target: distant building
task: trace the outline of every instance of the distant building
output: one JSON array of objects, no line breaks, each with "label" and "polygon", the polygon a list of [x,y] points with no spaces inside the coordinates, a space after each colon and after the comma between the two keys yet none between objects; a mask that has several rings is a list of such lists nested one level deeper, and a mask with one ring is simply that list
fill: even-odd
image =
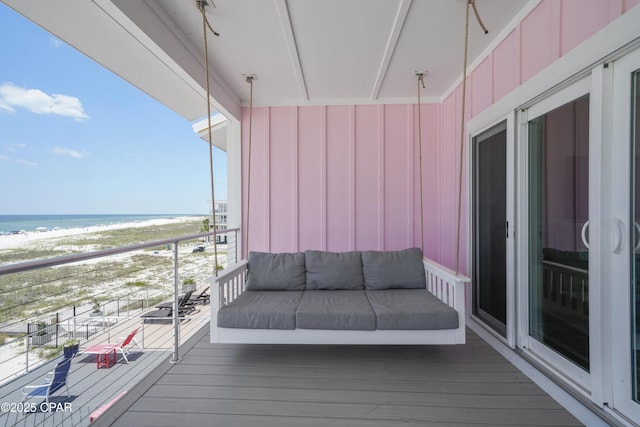
[{"label": "distant building", "polygon": [[[219,232],[227,230],[228,224],[227,216],[228,210],[228,201],[225,200],[221,201],[217,201],[214,203],[215,213],[215,221],[216,231]],[[216,235],[216,243],[223,244],[227,243],[227,234]],[[210,228],[213,228],[213,222],[210,214]]]}]

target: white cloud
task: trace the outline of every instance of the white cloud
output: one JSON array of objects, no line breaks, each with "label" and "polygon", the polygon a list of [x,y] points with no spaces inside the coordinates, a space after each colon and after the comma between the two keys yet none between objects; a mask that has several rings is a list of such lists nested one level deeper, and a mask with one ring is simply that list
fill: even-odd
[{"label": "white cloud", "polygon": [[84,111],[81,101],[75,97],[58,94],[49,95],[37,89],[28,89],[17,86],[11,83],[5,83],[0,86],[0,109],[9,112],[14,112],[16,107],[24,108],[36,114],[53,114],[62,116],[71,117],[77,120],[83,120],[89,118]]},{"label": "white cloud", "polygon": [[38,163],[22,159],[16,159],[15,162],[23,165],[30,166],[39,166],[39,164]]},{"label": "white cloud", "polygon": [[78,151],[70,148],[66,148],[57,146],[52,149],[53,154],[75,158],[82,158],[88,155],[89,155],[89,153],[85,151]]},{"label": "white cloud", "polygon": [[0,155],[0,161],[13,162],[24,165],[29,166],[39,166],[38,163],[23,159],[15,159],[8,157],[4,155]]},{"label": "white cloud", "polygon": [[3,147],[8,151],[12,152],[16,152],[20,150],[24,150],[31,151],[31,149],[27,144],[21,143],[18,143]]}]

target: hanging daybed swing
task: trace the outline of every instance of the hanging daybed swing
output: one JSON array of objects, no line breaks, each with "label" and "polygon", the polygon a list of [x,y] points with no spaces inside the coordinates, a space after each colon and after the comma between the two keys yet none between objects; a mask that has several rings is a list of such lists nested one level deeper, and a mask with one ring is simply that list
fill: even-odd
[{"label": "hanging daybed swing", "polygon": [[[371,251],[335,253],[318,251],[274,254],[248,251],[251,198],[252,122],[254,77],[250,75],[245,80],[250,86],[245,230],[242,248],[249,258],[230,266],[211,283],[211,343],[315,344],[463,344],[465,340],[465,284],[471,280],[459,274],[462,160],[463,154],[469,7],[473,7],[479,23],[484,28],[473,0],[468,0],[466,6],[464,63],[462,87],[462,120],[461,125],[456,272],[422,257],[424,246],[421,101],[420,92],[424,85],[425,72],[417,72],[418,83],[417,100],[418,113],[421,216],[421,247],[389,252]],[[207,28],[213,32],[206,17],[205,2],[197,2],[203,20],[208,118],[210,122],[210,94],[207,43]],[[214,201],[213,165],[211,161],[211,192]],[[211,147],[211,126],[209,122],[209,139]]]}]

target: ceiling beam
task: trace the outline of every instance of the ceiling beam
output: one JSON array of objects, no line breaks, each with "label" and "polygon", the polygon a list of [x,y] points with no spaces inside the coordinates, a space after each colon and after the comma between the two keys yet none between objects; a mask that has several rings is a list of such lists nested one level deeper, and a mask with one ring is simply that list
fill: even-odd
[{"label": "ceiling beam", "polygon": [[[386,47],[371,94],[371,99],[373,100],[378,99],[381,88],[399,39],[400,35],[408,14],[412,1],[413,0],[401,0],[394,23],[392,27]],[[407,70],[407,76],[408,74],[414,70]]]},{"label": "ceiling beam", "polygon": [[304,102],[309,102],[309,97],[308,92],[303,72],[292,26],[287,4],[287,0],[276,0],[276,5],[283,33],[286,43],[297,84],[302,98]]},{"label": "ceiling beam", "polygon": [[[119,0],[93,0],[107,3],[112,2],[130,18],[135,20],[135,24],[146,33],[170,60],[172,68],[189,80],[199,93],[202,99],[202,113],[198,118],[206,115],[206,90],[204,52],[196,47],[182,28],[177,27],[173,21],[170,13],[165,10],[159,2],[146,0],[134,2]],[[240,120],[240,98],[229,86],[210,63],[209,68],[209,77],[211,89],[210,101],[213,108],[229,118]],[[201,15],[194,2],[192,6],[195,14]],[[199,33],[199,38],[203,35]]]}]

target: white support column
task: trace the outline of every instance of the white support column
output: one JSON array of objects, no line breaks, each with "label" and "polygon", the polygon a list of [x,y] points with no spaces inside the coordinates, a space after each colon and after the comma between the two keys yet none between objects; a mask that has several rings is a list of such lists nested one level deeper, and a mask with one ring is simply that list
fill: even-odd
[{"label": "white support column", "polygon": [[240,228],[240,232],[237,236],[236,243],[238,256],[241,257],[244,230],[242,228],[242,211],[243,207],[242,196],[242,174],[241,121],[231,120],[227,126],[227,180],[228,202],[228,228]]}]

